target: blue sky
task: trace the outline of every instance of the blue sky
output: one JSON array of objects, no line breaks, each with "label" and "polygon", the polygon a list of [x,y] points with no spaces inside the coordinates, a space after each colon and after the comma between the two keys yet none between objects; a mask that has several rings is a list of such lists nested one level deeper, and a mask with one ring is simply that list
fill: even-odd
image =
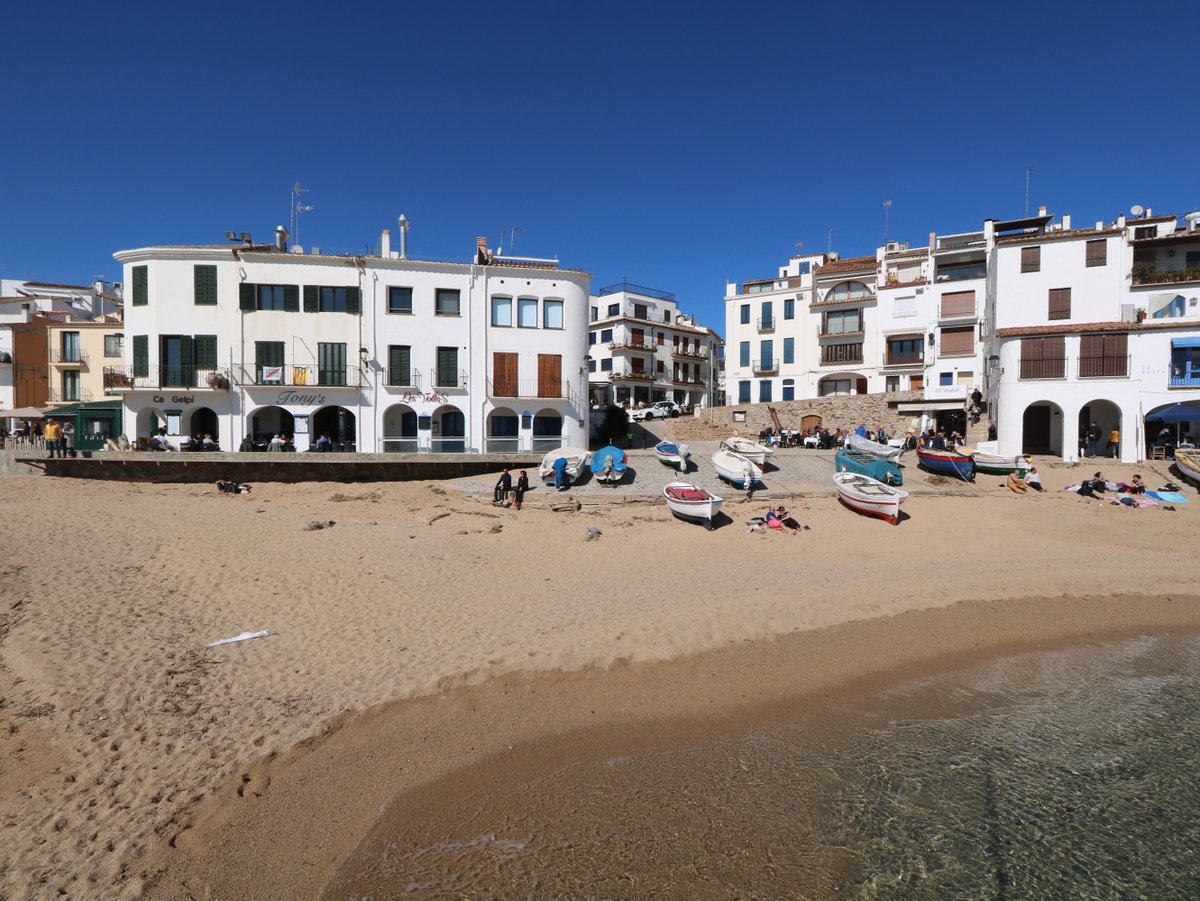
[{"label": "blue sky", "polygon": [[288,217],[291,184],[309,187],[300,242],[329,251],[363,250],[403,212],[411,219],[410,254],[421,258],[466,260],[480,234],[496,246],[502,231],[517,225],[516,254],[553,257],[594,274],[593,288],[627,279],[677,294],[684,308],[722,331],[724,283],[771,276],[802,241],[806,251],[836,250],[845,256],[871,253],[883,237],[883,200],[891,199],[889,237],[923,244],[931,230],[947,233],[978,228],[982,219],[1024,214],[1026,166],[1034,166],[1030,202],[1084,222],[1111,218],[1137,203],[1168,213],[1200,208],[1194,80],[1197,4],[1035,3],[964,4],[620,3],[317,4],[297,1],[220,6],[17,4],[2,15],[7,35],[0,170],[0,276],[71,282],[120,276],[113,251],[152,244],[220,243],[231,228],[264,240]]}]

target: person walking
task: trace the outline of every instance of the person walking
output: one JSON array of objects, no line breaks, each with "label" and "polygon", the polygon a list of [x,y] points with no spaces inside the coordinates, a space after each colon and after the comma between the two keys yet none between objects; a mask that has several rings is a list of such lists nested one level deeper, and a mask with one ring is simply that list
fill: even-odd
[{"label": "person walking", "polygon": [[73,425],[68,421],[63,427],[60,438],[62,454],[64,457],[68,456],[75,457],[75,437]]},{"label": "person walking", "polygon": [[1108,440],[1108,447],[1111,457],[1116,458],[1119,456],[1120,433],[1119,427],[1115,426],[1110,432]]},{"label": "person walking", "polygon": [[52,459],[61,454],[61,447],[60,443],[61,431],[61,426],[56,420],[50,419],[45,426],[43,434],[48,452],[48,459]]}]

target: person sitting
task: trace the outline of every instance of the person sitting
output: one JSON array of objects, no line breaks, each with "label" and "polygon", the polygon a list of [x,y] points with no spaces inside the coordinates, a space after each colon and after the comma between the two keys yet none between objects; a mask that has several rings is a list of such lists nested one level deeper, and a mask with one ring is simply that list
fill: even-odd
[{"label": "person sitting", "polygon": [[777,513],[780,521],[785,528],[799,532],[801,528],[800,524],[794,519],[788,510],[784,506],[780,505],[777,509]]},{"label": "person sitting", "polygon": [[324,433],[309,448],[309,452],[327,452],[331,450],[331,440],[328,433]]},{"label": "person sitting", "polygon": [[1101,472],[1096,472],[1093,477],[1092,482],[1092,490],[1097,493],[1104,493],[1107,489],[1107,481]]},{"label": "person sitting", "polygon": [[200,442],[200,449],[204,451],[214,451],[219,449],[217,445],[210,434],[205,433]]},{"label": "person sitting", "polygon": [[768,528],[788,534],[796,534],[796,529],[786,526],[775,508],[771,507],[768,511],[765,517],[765,521]]},{"label": "person sitting", "polygon": [[945,435],[943,431],[938,431],[932,440],[931,445],[932,449],[937,450],[947,450],[947,445]]},{"label": "person sitting", "polygon": [[1025,494],[1029,486],[1025,478],[1024,480],[1015,470],[1009,473],[1007,480],[1007,487],[1016,494]]},{"label": "person sitting", "polygon": [[1032,466],[1023,479],[1028,487],[1040,492],[1044,490],[1040,480],[1040,475],[1038,474],[1036,466]]},{"label": "person sitting", "polygon": [[150,440],[150,447],[152,451],[165,452],[175,450],[168,440],[165,428],[160,428],[156,434]]},{"label": "person sitting", "polygon": [[1127,487],[1128,494],[1144,494],[1146,490],[1146,486],[1140,474],[1135,474]]},{"label": "person sitting", "polygon": [[281,452],[283,449],[286,442],[281,434],[274,434],[269,443],[267,448],[268,452]]}]

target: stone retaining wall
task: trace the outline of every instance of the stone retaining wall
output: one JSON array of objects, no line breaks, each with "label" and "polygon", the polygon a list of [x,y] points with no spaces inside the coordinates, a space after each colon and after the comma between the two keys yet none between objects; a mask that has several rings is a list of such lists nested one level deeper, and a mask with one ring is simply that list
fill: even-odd
[{"label": "stone retaining wall", "polygon": [[[923,391],[891,392],[892,393],[824,397],[767,404],[746,404],[709,408],[703,411],[699,418],[710,427],[724,434],[731,434],[735,429],[745,436],[774,428],[767,406],[775,408],[783,428],[800,428],[803,417],[809,415],[820,415],[825,428],[855,428],[861,424],[872,430],[881,425],[891,434],[902,434],[911,428],[915,416],[897,413],[897,404],[919,402],[924,399]],[[734,422],[734,413],[745,413],[745,422]]]}]

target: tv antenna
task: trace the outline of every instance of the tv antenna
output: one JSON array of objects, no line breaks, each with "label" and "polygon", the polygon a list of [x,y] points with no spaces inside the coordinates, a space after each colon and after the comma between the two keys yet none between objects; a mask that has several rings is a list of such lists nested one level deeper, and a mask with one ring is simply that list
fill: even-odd
[{"label": "tv antenna", "polygon": [[302,187],[298,181],[291,187],[290,214],[290,232],[293,245],[299,245],[299,238],[300,218],[302,213],[309,212],[316,208],[312,205],[302,204],[301,193],[307,193],[309,189]]},{"label": "tv antenna", "polygon": [[831,227],[828,229],[827,254],[832,252],[832,244],[833,236],[835,229]]},{"label": "tv antenna", "polygon": [[883,200],[884,224],[884,239],[885,245],[888,241],[889,227],[889,219],[890,209],[893,203],[891,199]]},{"label": "tv antenna", "polygon": [[1025,217],[1027,218],[1029,214],[1029,208],[1030,186],[1031,174],[1037,171],[1033,166],[1027,166],[1025,170]]},{"label": "tv antenna", "polygon": [[515,225],[506,230],[502,228],[500,239],[500,246],[498,250],[498,255],[503,255],[504,242],[504,238],[506,231],[509,236],[509,248],[508,252],[511,257],[515,249],[515,239],[518,232],[528,230]]}]

